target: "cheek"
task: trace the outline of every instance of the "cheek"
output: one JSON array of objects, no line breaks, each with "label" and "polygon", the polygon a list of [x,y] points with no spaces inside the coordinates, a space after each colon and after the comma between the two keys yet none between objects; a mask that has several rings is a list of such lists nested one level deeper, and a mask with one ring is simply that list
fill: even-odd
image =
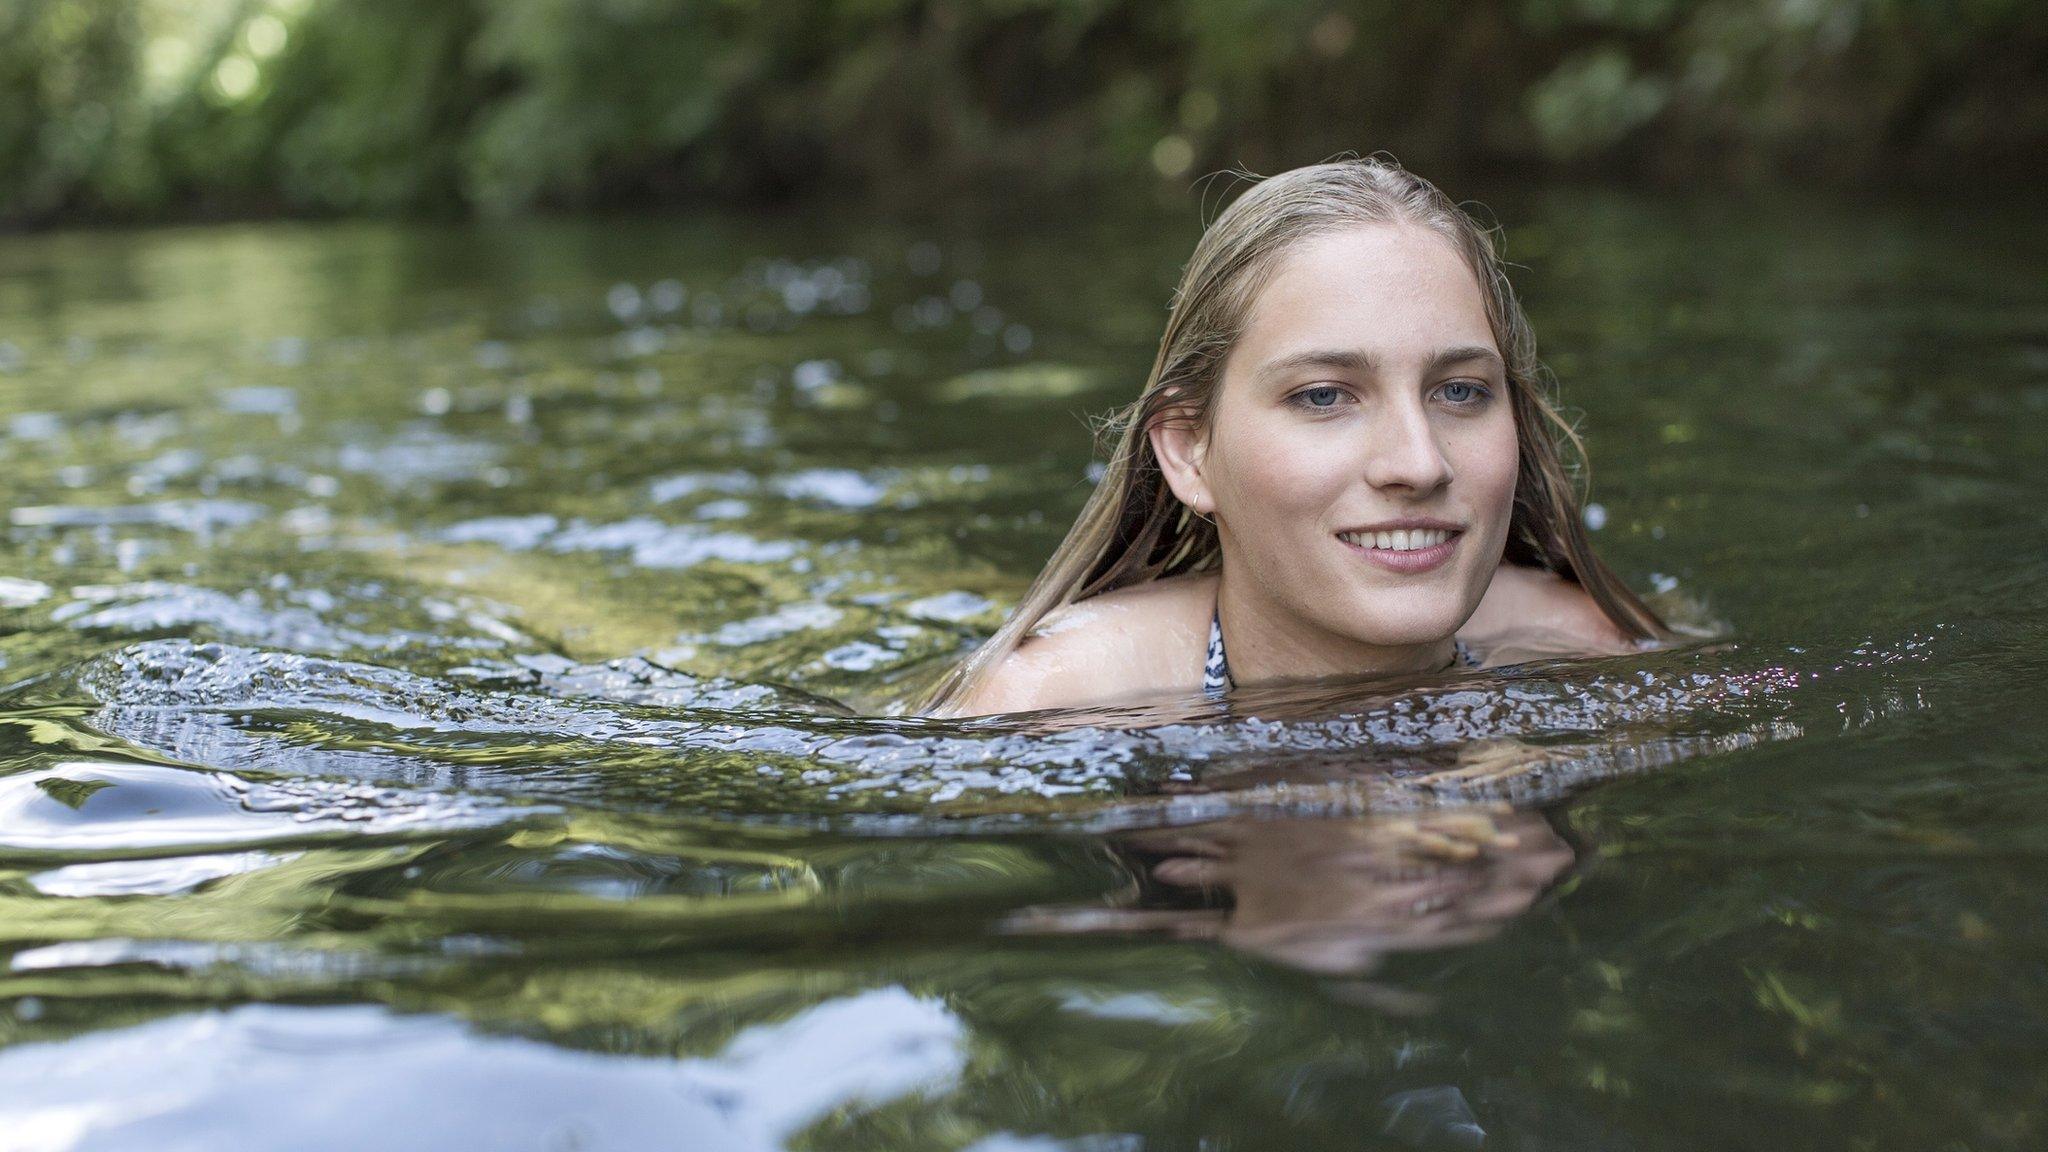
[{"label": "cheek", "polygon": [[1482,516],[1493,516],[1504,526],[1512,510],[1519,463],[1519,449],[1512,417],[1504,411],[1499,417],[1470,430],[1470,434],[1459,438],[1454,468],[1468,499]]},{"label": "cheek", "polygon": [[1315,522],[1287,512],[1320,512],[1342,495],[1347,481],[1361,466],[1347,455],[1342,437],[1304,436],[1299,430],[1246,421],[1238,426],[1231,441],[1217,445],[1222,451],[1212,458],[1219,509],[1239,535],[1268,535],[1293,531]]}]

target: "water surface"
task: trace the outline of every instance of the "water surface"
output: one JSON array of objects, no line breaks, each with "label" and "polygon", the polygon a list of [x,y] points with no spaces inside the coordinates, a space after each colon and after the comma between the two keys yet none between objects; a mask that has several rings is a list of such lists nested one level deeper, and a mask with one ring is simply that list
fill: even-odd
[{"label": "water surface", "polygon": [[0,255],[0,1127],[23,1147],[1053,1149],[2038,1147],[2048,1012],[2048,794],[2039,696],[2048,644],[2048,292],[2043,228],[2019,210],[1658,202],[1578,189],[1495,199],[1539,334],[1594,449],[1596,542],[1632,583],[1726,623],[1723,640],[1645,656],[1062,716],[1054,723],[918,720],[899,705],[998,622],[1086,496],[1093,472],[1085,419],[1134,396],[1197,221],[1185,210],[935,223],[586,220],[499,226],[267,225],[11,237]]}]

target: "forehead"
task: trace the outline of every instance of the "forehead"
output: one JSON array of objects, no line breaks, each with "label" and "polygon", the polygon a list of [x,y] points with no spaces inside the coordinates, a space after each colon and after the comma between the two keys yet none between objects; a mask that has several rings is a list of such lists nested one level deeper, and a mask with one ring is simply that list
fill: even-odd
[{"label": "forehead", "polygon": [[1483,294],[1475,276],[1449,240],[1424,228],[1403,224],[1370,224],[1312,237],[1292,245],[1255,301],[1238,350],[1250,368],[1268,356],[1285,354],[1299,346],[1359,349],[1394,358],[1404,350],[1424,356],[1450,343],[1494,346]]}]

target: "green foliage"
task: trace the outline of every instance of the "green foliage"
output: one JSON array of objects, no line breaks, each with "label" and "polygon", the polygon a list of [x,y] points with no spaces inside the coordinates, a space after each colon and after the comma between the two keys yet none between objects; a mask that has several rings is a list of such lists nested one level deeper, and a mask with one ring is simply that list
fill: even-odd
[{"label": "green foliage", "polygon": [[140,95],[131,61],[137,34],[128,5],[64,3],[53,0],[19,0],[0,7],[0,166],[0,202],[10,214],[33,214],[59,207],[75,189],[90,187],[116,193],[147,192],[147,165],[140,163],[138,134],[133,121]]},{"label": "green foliage", "polygon": [[1603,44],[1571,58],[1529,90],[1528,114],[1547,151],[1561,158],[1595,154],[1622,141],[1627,135],[1657,115],[1669,100],[1669,85],[1657,77],[1637,75],[1626,53],[1612,44]]},{"label": "green foliage", "polygon": [[220,211],[480,211],[509,214],[541,206],[852,192],[919,199],[980,186],[1063,188],[1130,179],[1181,181],[1226,165],[1272,170],[1346,150],[1388,149],[1427,171],[1512,164],[1691,180],[1759,175],[1951,179],[1956,169],[2027,176],[2048,132],[2048,96],[2035,81],[2048,54],[2048,23],[2022,0],[1712,0],[1500,0],[1471,4],[1404,4],[1384,0],[858,0],[436,0],[11,0],[0,16],[0,219]]}]

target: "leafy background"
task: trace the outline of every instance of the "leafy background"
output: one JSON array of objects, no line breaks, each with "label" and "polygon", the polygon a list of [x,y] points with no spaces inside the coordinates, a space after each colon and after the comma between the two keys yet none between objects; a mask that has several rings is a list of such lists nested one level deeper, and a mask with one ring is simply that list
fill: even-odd
[{"label": "leafy background", "polygon": [[505,213],[690,201],[921,200],[955,191],[1060,192],[1137,179],[1184,191],[1201,173],[1239,165],[1268,172],[1342,151],[1386,149],[1437,178],[1490,172],[1679,184],[1795,180],[1832,185],[1965,191],[2005,180],[2038,183],[2048,112],[2048,17],[2026,0],[1494,0],[1476,3],[1260,0],[437,0],[11,0],[0,6],[0,219],[200,217],[262,213]]}]

